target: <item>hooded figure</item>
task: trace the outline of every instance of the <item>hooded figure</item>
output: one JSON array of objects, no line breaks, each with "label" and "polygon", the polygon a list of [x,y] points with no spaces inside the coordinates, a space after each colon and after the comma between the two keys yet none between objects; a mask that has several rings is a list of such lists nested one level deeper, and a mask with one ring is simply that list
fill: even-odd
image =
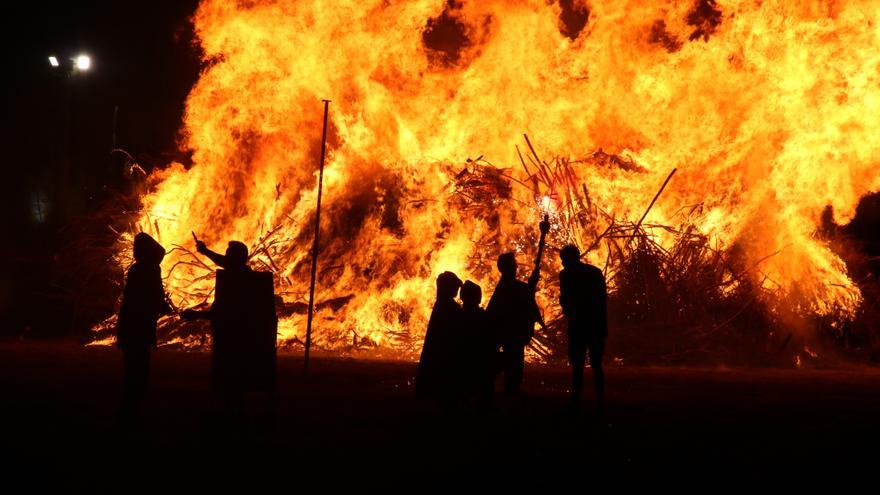
[{"label": "hooded figure", "polygon": [[417,372],[415,387],[416,397],[444,398],[449,394],[454,381],[453,366],[453,358],[455,346],[455,333],[461,321],[462,309],[454,299],[463,283],[454,273],[446,271],[440,274],[436,280],[437,294],[426,332]]},{"label": "hooded figure", "polygon": [[156,346],[157,319],[162,315],[172,311],[166,299],[162,282],[160,264],[165,254],[165,249],[146,233],[140,233],[135,236],[133,246],[135,262],[129,269],[127,273],[117,325],[117,345],[123,353],[124,371],[124,388],[120,414],[126,417],[138,416],[147,385],[150,361],[150,348]]}]

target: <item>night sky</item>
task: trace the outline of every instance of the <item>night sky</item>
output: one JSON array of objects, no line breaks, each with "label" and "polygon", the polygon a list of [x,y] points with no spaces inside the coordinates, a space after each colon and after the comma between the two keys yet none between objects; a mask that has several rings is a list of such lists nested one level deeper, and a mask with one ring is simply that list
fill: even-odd
[{"label": "night sky", "polygon": [[[53,162],[60,162],[67,151],[74,166],[73,180],[94,194],[103,187],[116,184],[121,176],[109,159],[114,125],[114,108],[118,107],[116,127],[117,145],[133,153],[152,157],[158,163],[165,162],[161,154],[173,151],[186,95],[199,73],[198,51],[195,47],[189,18],[196,6],[196,1],[130,3],[120,2],[59,2],[53,7],[34,7],[20,16],[21,21],[14,27],[20,35],[15,48],[13,119],[14,141],[18,159],[26,162],[28,166],[16,167],[17,190],[20,195],[46,187]],[[92,57],[92,69],[66,77],[62,68],[53,70],[48,61],[48,55],[55,55],[64,63],[81,52]],[[71,213],[82,213],[87,205],[76,204],[76,212],[55,212],[60,216]]]},{"label": "night sky", "polygon": [[[116,146],[134,155],[145,168],[187,158],[176,145],[186,95],[197,78],[200,69],[199,50],[195,47],[190,19],[198,2],[191,0],[138,2],[29,2],[6,19],[7,79],[13,82],[4,116],[7,141],[2,186],[2,230],[9,234],[3,244],[4,269],[0,273],[0,314],[3,334],[19,335],[30,325],[44,328],[30,329],[35,334],[68,333],[70,324],[58,328],[57,318],[33,317],[43,309],[55,309],[72,287],[56,288],[62,276],[58,252],[76,240],[83,221],[115,195],[130,189],[121,155],[112,155],[115,118]],[[47,56],[54,55],[64,64],[81,52],[92,58],[91,70],[66,77],[64,67],[52,70]]]}]

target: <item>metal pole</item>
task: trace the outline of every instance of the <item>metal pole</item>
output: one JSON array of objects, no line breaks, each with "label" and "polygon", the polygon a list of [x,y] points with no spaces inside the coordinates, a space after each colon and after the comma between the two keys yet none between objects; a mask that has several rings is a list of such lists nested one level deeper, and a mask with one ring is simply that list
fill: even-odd
[{"label": "metal pole", "polygon": [[664,190],[667,185],[677,170],[677,168],[673,168],[673,169],[663,183],[661,187],[657,192],[650,203],[646,210],[638,222],[635,227],[634,232],[635,233],[641,225],[646,217],[653,207],[655,203]]},{"label": "metal pole", "polygon": [[322,100],[324,103],[324,112],[321,153],[316,212],[315,227],[312,255],[310,287],[308,311],[306,341],[304,359],[304,373],[308,374],[309,359],[311,340],[311,332],[314,308],[314,296],[316,281],[316,273],[319,244],[320,215],[321,211],[322,186],[326,147],[326,140],[329,106],[330,100]]},{"label": "metal pole", "polygon": [[117,148],[117,131],[118,109],[118,105],[115,105],[113,115],[112,138],[112,143],[111,150]]}]

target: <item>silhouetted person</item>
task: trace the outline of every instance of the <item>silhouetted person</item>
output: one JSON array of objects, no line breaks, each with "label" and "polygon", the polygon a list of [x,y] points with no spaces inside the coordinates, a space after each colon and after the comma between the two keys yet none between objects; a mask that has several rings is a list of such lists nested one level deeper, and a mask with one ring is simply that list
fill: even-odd
[{"label": "silhouetted person", "polygon": [[275,313],[273,280],[271,272],[253,272],[248,265],[248,249],[242,242],[229,241],[225,256],[211,251],[202,241],[197,241],[197,250],[223,268],[216,273],[216,287],[214,301],[209,311],[185,310],[183,316],[188,319],[202,318],[211,320],[212,336],[212,377],[215,390],[222,398],[227,409],[234,410],[243,406],[244,393],[252,391],[263,391],[273,393],[275,377],[277,318]]},{"label": "silhouetted person", "polygon": [[461,363],[454,363],[455,345],[455,338],[461,323],[462,309],[455,300],[462,282],[454,273],[446,271],[440,274],[436,281],[437,291],[436,298],[429,321],[417,371],[415,386],[416,397],[424,398],[448,399],[453,392],[455,367]]},{"label": "silhouetted person", "polygon": [[145,233],[139,233],[134,237],[133,250],[135,262],[127,272],[117,327],[117,345],[123,353],[124,375],[124,383],[123,396],[119,411],[121,419],[129,420],[138,418],[148,382],[151,348],[156,349],[157,320],[160,316],[170,312],[162,282],[160,264],[165,255],[165,249],[149,235]]},{"label": "silhouetted person", "polygon": [[564,269],[559,273],[560,287],[560,303],[563,313],[568,319],[569,362],[572,368],[572,405],[576,407],[579,403],[583,384],[583,375],[587,351],[589,350],[590,363],[593,373],[598,409],[602,411],[604,395],[604,373],[602,361],[607,335],[607,294],[605,278],[601,270],[594,266],[580,261],[580,252],[575,245],[567,245],[559,252]]},{"label": "silhouetted person", "polygon": [[486,310],[480,307],[482,296],[481,287],[469,280],[463,284],[459,294],[463,304],[463,311],[460,335],[460,343],[466,350],[463,362],[461,382],[461,387],[469,394],[475,394],[481,405],[486,406],[491,404],[494,391],[494,380],[499,365],[498,340],[489,322]]},{"label": "silhouetted person", "polygon": [[504,389],[506,394],[518,394],[523,379],[524,361],[524,350],[533,336],[535,323],[543,324],[543,320],[535,298],[535,290],[533,286],[516,279],[517,265],[514,253],[510,252],[498,256],[497,265],[501,277],[491,297],[486,309],[502,349],[501,363],[504,374]]}]

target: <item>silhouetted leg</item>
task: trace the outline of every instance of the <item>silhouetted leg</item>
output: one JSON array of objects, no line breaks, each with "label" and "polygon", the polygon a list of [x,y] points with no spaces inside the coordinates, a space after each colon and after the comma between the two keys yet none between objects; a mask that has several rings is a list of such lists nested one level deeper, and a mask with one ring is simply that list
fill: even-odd
[{"label": "silhouetted leg", "polygon": [[512,379],[511,381],[512,368],[511,364],[512,358],[511,359],[512,353],[508,347],[503,347],[501,353],[501,366],[503,377],[503,389],[505,395],[511,393]]},{"label": "silhouetted leg", "polygon": [[478,363],[475,367],[475,379],[476,377],[475,388],[478,408],[485,409],[490,408],[493,400],[494,384],[494,375],[491,360],[492,356],[490,355],[483,361]]},{"label": "silhouetted leg", "polygon": [[132,415],[132,411],[134,407],[134,385],[133,374],[134,360],[133,353],[127,348],[122,348],[123,364],[123,382],[122,395],[118,412],[119,419],[127,419]]},{"label": "silhouetted leg", "polygon": [[238,381],[236,379],[235,371],[227,355],[219,354],[215,352],[213,356],[212,382],[215,399],[218,411],[225,420],[229,420],[233,418],[237,415],[240,402],[239,398],[240,394]]},{"label": "silhouetted leg", "polygon": [[120,407],[120,414],[123,418],[130,419],[140,416],[142,403],[145,395],[148,381],[150,358],[150,348],[146,346],[129,346],[123,349],[124,385],[122,403]]},{"label": "silhouetted leg", "polygon": [[260,397],[259,408],[256,415],[257,427],[257,432],[262,435],[272,435],[276,427],[276,420],[277,398],[274,385],[260,391]]},{"label": "silhouetted leg", "polygon": [[502,368],[502,364],[499,353],[493,351],[491,354],[487,355],[486,360],[482,367],[482,379],[479,394],[480,406],[490,410],[494,405],[495,385],[499,372]]},{"label": "silhouetted leg", "polygon": [[602,358],[604,353],[605,342],[601,341],[590,346],[590,362],[593,373],[594,383],[598,410],[602,412],[604,408],[604,395],[605,383],[604,370],[602,362]]},{"label": "silhouetted leg", "polygon": [[524,362],[524,347],[520,346],[508,346],[508,349],[504,349],[505,363],[505,393],[509,395],[518,393],[523,380]]},{"label": "silhouetted leg", "polygon": [[579,345],[570,343],[569,348],[569,359],[571,367],[571,402],[572,406],[577,406],[580,402],[583,384],[583,376],[586,357],[586,349]]}]

